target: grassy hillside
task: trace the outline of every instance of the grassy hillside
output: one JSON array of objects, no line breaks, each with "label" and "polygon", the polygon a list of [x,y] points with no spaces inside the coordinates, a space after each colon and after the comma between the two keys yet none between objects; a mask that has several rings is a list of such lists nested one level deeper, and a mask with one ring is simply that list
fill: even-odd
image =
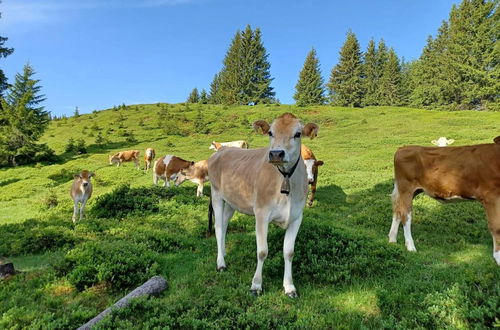
[{"label": "grassy hillside", "polygon": [[[71,328],[80,325],[152,274],[165,275],[170,288],[158,298],[143,299],[105,321],[101,327],[137,328],[168,327],[198,328],[243,327],[259,328],[292,327],[304,328],[335,327],[345,328],[420,327],[486,328],[500,325],[500,270],[492,258],[491,241],[482,207],[476,203],[442,205],[424,196],[415,198],[413,235],[418,253],[405,252],[402,232],[397,245],[387,244],[387,235],[391,222],[392,158],[397,147],[406,144],[430,145],[430,141],[441,136],[456,139],[455,145],[488,143],[500,133],[500,113],[460,112],[440,112],[390,107],[359,109],[325,107],[299,108],[288,106],[235,107],[155,104],[130,106],[119,110],[109,110],[53,122],[42,139],[60,155],[60,163],[51,165],[41,164],[0,170],[0,255],[12,260],[23,273],[2,283],[0,287],[0,327]],[[321,127],[318,139],[304,141],[325,164],[320,170],[317,199],[312,208],[305,210],[303,224],[298,235],[294,263],[294,281],[302,297],[292,301],[282,294],[283,261],[281,252],[284,231],[273,226],[269,235],[270,256],[264,265],[264,294],[256,299],[247,294],[255,268],[255,238],[252,217],[237,214],[231,221],[228,232],[227,273],[215,273],[216,246],[214,237],[205,238],[209,185],[203,198],[195,198],[195,185],[190,183],[168,190],[152,187],[152,173],[134,169],[128,162],[119,168],[108,165],[107,155],[120,150],[135,149],[155,148],[158,155],[173,154],[191,161],[209,158],[211,141],[247,139],[253,148],[268,145],[267,137],[251,133],[251,123],[257,119],[271,120],[285,111],[293,112],[305,121],[315,122]],[[87,219],[76,225],[71,224],[72,204],[68,191],[74,174],[83,169],[95,171],[94,195],[87,206]],[[85,139],[89,153],[78,155],[63,152],[70,138]],[[94,143],[99,132],[110,141],[100,146]],[[159,120],[158,111],[167,112],[166,119]],[[47,206],[56,199],[58,206]]]}]

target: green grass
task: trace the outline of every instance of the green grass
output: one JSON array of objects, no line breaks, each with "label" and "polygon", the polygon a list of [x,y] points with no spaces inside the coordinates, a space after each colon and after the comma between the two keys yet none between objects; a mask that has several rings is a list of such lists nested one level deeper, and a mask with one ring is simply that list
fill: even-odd
[{"label": "green grass", "polygon": [[[157,113],[163,105],[133,105],[118,111],[109,110],[53,122],[42,139],[61,157],[58,164],[44,164],[0,169],[0,255],[12,261],[23,273],[0,283],[0,328],[75,328],[127,293],[130,288],[113,286],[113,281],[104,280],[86,288],[77,288],[72,284],[86,275],[67,261],[92,242],[105,247],[111,244],[130,246],[128,253],[150,249],[156,261],[148,271],[166,276],[170,288],[159,297],[138,299],[132,306],[109,317],[99,327],[106,328],[372,328],[487,328],[500,325],[500,270],[492,258],[491,239],[482,207],[478,203],[440,204],[425,196],[415,198],[413,234],[418,253],[406,253],[401,232],[396,245],[387,244],[387,234],[391,223],[392,159],[397,147],[407,144],[430,145],[430,141],[442,136],[455,139],[455,145],[489,143],[500,133],[500,113],[447,112],[385,107],[358,109],[323,107],[266,106],[244,107],[201,106],[208,134],[197,134],[193,129],[198,105],[167,105],[170,119],[158,126]],[[230,222],[227,240],[227,272],[217,274],[215,237],[205,238],[209,185],[203,198],[195,198],[196,185],[188,183],[167,192],[152,188],[152,171],[136,170],[130,162],[119,168],[108,165],[107,155],[123,149],[140,149],[142,155],[147,147],[155,147],[157,155],[173,154],[189,160],[207,159],[212,153],[208,148],[212,140],[220,141],[248,139],[251,147],[267,146],[268,137],[252,134],[251,123],[258,119],[271,120],[285,111],[293,112],[306,122],[316,122],[320,127],[318,139],[304,141],[325,164],[320,170],[317,195],[313,207],[305,210],[303,224],[297,239],[293,278],[301,296],[292,301],[283,294],[282,229],[272,226],[269,236],[270,255],[264,266],[264,294],[256,299],[247,294],[256,265],[255,254],[254,218],[237,213]],[[87,207],[88,218],[76,225],[71,224],[72,204],[69,194],[73,174],[83,169],[95,171],[94,194]],[[128,204],[129,199],[158,202],[158,207],[142,214],[137,212],[105,218],[98,200],[107,199]],[[80,155],[63,153],[69,137],[85,139],[89,153]],[[96,124],[111,142],[102,147],[95,145]],[[57,196],[58,205],[49,209],[44,202],[49,195]],[[119,186],[130,184],[133,198],[119,193]],[[93,271],[100,273],[107,263],[96,259]],[[138,142],[127,142],[124,131],[132,132]],[[116,266],[116,277],[122,271]]]}]

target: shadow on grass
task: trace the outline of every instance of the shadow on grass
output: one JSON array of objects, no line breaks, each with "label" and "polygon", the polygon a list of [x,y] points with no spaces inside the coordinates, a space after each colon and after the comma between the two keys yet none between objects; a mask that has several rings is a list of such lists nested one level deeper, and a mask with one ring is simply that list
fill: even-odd
[{"label": "shadow on grass", "polygon": [[8,179],[5,180],[1,181],[0,182],[0,187],[1,187],[17,182],[21,180],[22,179],[16,178],[12,178]]}]

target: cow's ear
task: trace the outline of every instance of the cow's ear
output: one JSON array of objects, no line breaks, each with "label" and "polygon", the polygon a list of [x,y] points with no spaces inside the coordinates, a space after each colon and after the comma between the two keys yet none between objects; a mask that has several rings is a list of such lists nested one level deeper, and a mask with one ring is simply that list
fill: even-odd
[{"label": "cow's ear", "polygon": [[75,174],[74,177],[74,179],[80,179],[81,178],[80,174]]},{"label": "cow's ear", "polygon": [[447,141],[449,145],[454,143],[456,141],[454,139],[450,139]]},{"label": "cow's ear", "polygon": [[95,175],[95,173],[91,172],[89,174],[89,178],[96,176]]},{"label": "cow's ear", "polygon": [[269,134],[268,133],[270,129],[270,125],[264,120],[258,120],[254,122],[253,125],[254,130],[258,133],[259,131],[259,127],[261,130],[263,135]]},{"label": "cow's ear", "polygon": [[494,140],[494,141],[496,144],[500,144],[500,136],[497,136]]},{"label": "cow's ear", "polygon": [[319,160],[314,163],[316,164],[314,165],[321,166],[325,163],[323,161]]},{"label": "cow's ear", "polygon": [[433,140],[430,142],[434,145],[437,145],[437,140]]},{"label": "cow's ear", "polygon": [[317,135],[319,131],[319,127],[317,124],[313,123],[307,123],[303,128],[302,133],[303,135],[308,137],[311,139],[315,138]]}]

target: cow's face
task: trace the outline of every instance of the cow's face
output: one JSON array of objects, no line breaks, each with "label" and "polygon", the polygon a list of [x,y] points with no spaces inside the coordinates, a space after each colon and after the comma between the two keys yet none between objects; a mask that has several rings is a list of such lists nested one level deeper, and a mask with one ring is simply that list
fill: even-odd
[{"label": "cow's face", "polygon": [[189,180],[189,176],[188,175],[187,170],[181,170],[177,175],[175,181],[175,185],[177,186],[181,185],[184,181]]},{"label": "cow's face", "polygon": [[254,122],[254,129],[258,130],[260,128],[263,134],[268,134],[270,141],[270,149],[268,157],[269,162],[274,165],[280,165],[286,167],[291,167],[298,158],[300,154],[301,146],[301,139],[302,135],[314,138],[317,134],[319,127],[315,124],[310,123],[304,126],[297,117],[290,113],[285,113],[273,121],[274,122],[270,125],[266,122],[261,120]]},{"label": "cow's face", "polygon": [[109,165],[113,165],[115,163],[119,162],[119,160],[117,156],[115,155],[109,155]]},{"label": "cow's face", "polygon": [[93,175],[94,177],[94,173],[90,172],[86,170],[84,170],[79,173],[74,175],[75,181],[76,179],[82,191],[86,191],[89,187],[91,183],[90,180]]},{"label": "cow's face", "polygon": [[445,137],[441,137],[437,140],[430,141],[432,142],[431,143],[439,147],[446,147],[447,145],[451,145],[456,140],[452,139],[448,139]]}]

